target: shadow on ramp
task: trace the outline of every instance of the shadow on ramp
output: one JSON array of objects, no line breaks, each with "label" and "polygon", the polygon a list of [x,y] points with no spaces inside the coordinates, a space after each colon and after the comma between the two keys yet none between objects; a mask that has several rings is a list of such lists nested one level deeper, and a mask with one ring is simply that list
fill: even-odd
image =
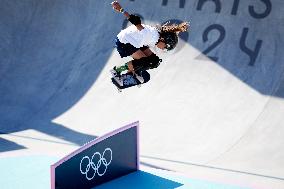
[{"label": "shadow on ramp", "polygon": [[[14,150],[24,149],[25,147],[16,143],[6,140],[0,137],[0,153],[3,152]],[[2,134],[1,132],[0,134]]]},{"label": "shadow on ramp", "polygon": [[[100,13],[93,8],[100,7],[104,3],[95,1],[74,1],[70,2],[53,0],[35,1],[34,0],[22,2],[14,0],[1,0],[0,15],[0,92],[0,132],[8,134],[29,129],[35,129],[80,145],[95,138],[95,136],[87,135],[68,128],[64,126],[53,123],[52,120],[73,106],[86,92],[94,83],[112,51],[113,41],[105,39],[110,38],[119,30],[109,32],[109,35],[102,34],[98,34],[104,27],[98,16]],[[10,150],[19,148],[12,145]],[[113,10],[108,9],[110,13]],[[109,8],[109,4],[105,5]]]},{"label": "shadow on ramp", "polygon": [[156,188],[163,189],[174,189],[179,187],[183,185],[181,184],[164,178],[142,171],[137,171],[135,172],[130,174],[114,180],[96,187],[94,188],[99,189],[114,189],[112,188],[121,189],[133,189],[131,188],[140,189],[146,189],[144,188],[151,189],[158,189]]}]

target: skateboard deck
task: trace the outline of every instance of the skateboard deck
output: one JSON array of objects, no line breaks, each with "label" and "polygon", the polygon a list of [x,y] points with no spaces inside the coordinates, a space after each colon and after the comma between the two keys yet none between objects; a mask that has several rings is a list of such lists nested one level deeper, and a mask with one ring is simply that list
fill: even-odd
[{"label": "skateboard deck", "polygon": [[149,81],[150,79],[150,74],[146,71],[142,71],[141,74],[142,78],[143,76],[144,82],[142,83],[140,82],[133,73],[129,73],[123,74],[122,73],[121,78],[123,81],[123,85],[121,86],[118,84],[116,80],[112,77],[111,80],[112,82],[118,89],[120,91],[127,88],[135,86],[141,87],[140,86],[143,84]]}]

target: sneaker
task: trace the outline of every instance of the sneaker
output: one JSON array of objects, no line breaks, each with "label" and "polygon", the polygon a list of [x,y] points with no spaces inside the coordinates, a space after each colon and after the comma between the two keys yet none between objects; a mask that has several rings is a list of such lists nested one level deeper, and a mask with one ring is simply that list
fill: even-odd
[{"label": "sneaker", "polygon": [[144,83],[144,78],[142,76],[135,73],[135,76],[140,83]]},{"label": "sneaker", "polygon": [[116,66],[114,66],[113,69],[110,70],[110,71],[112,75],[112,77],[119,77],[122,75],[120,73],[116,71]]},{"label": "sneaker", "polygon": [[116,77],[118,75],[115,69],[115,66],[114,68],[110,70],[110,71],[112,75],[112,77]]}]

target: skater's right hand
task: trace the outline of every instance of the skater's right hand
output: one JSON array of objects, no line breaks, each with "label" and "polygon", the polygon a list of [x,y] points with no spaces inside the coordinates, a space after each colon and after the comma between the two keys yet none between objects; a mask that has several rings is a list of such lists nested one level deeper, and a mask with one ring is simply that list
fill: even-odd
[{"label": "skater's right hand", "polygon": [[120,12],[122,8],[118,1],[113,1],[111,4],[114,10],[118,12]]}]

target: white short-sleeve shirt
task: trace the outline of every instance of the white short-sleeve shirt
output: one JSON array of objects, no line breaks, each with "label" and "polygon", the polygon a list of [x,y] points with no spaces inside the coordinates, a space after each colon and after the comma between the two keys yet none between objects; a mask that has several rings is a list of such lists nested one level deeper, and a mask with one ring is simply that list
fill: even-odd
[{"label": "white short-sleeve shirt", "polygon": [[138,30],[136,26],[132,25],[121,31],[117,36],[120,42],[126,44],[126,43],[130,43],[132,45],[137,48],[140,48],[144,46],[149,46],[153,47],[158,42],[159,38],[159,33],[157,29],[155,27],[143,24],[144,29],[140,31]]}]

